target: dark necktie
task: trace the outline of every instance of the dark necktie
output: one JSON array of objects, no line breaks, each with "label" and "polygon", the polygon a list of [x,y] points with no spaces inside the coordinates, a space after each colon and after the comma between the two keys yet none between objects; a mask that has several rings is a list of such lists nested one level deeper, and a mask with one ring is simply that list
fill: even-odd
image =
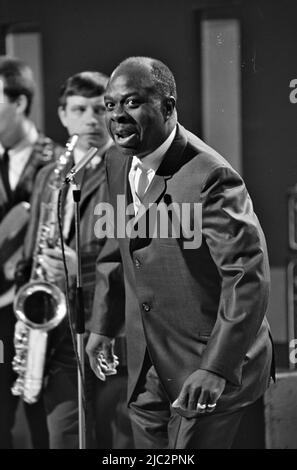
[{"label": "dark necktie", "polygon": [[4,153],[0,161],[0,167],[3,184],[8,197],[9,198],[10,198],[12,193],[9,181],[9,150],[5,149]]}]

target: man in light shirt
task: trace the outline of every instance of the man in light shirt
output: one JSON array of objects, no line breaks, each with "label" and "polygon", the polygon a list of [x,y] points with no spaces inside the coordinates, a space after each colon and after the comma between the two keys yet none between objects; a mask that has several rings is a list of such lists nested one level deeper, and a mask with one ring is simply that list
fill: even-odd
[{"label": "man in light shirt", "polygon": [[[0,338],[4,346],[4,364],[0,364],[0,448],[9,448],[13,447],[12,436],[12,431],[18,399],[11,394],[11,387],[16,377],[12,369],[12,361],[14,354],[14,347],[13,343],[15,319],[12,304],[14,296],[14,277],[15,265],[20,255],[25,228],[28,218],[28,206],[37,172],[44,166],[55,159],[61,149],[50,139],[38,132],[34,124],[29,118],[34,92],[34,81],[31,69],[20,60],[6,56],[0,56],[0,195],[0,234],[1,242],[0,251],[1,255],[0,276]],[[24,406],[31,432],[32,443],[35,448],[43,448],[48,447],[48,437],[44,414],[41,402],[31,406]]]},{"label": "man in light shirt", "polygon": [[[85,71],[70,77],[61,88],[58,112],[61,122],[69,135],[78,134],[79,138],[73,153],[74,160],[65,170],[65,175],[73,163],[77,164],[93,145],[99,149],[96,155],[77,177],[81,186],[80,219],[81,262],[84,299],[86,331],[88,335],[90,313],[94,296],[96,258],[107,239],[97,239],[94,232],[95,219],[94,211],[97,204],[106,200],[106,186],[104,168],[105,151],[113,144],[105,125],[105,107],[103,97],[108,79],[103,73]],[[55,449],[78,448],[78,413],[77,366],[67,319],[52,332],[53,346],[50,351],[43,394],[47,415],[50,437],[50,448]],[[51,192],[48,182],[53,174],[54,165],[50,165],[40,173],[35,186],[32,201],[32,209],[33,213],[25,239],[24,258],[30,260],[33,254],[41,201],[47,202]],[[74,302],[77,256],[75,248],[74,206],[71,186],[64,199],[63,210],[63,231],[65,242],[65,252],[72,298]],[[48,281],[58,285],[65,277],[61,248],[44,248],[39,261],[45,270]],[[93,447],[96,388],[101,385],[86,363],[85,373],[87,408],[87,447]],[[99,427],[101,416],[104,418],[109,411],[104,403],[99,412]],[[110,421],[109,428],[101,429],[102,436],[107,435],[112,424]],[[117,403],[113,403],[114,409]],[[109,441],[110,446],[114,443]]]}]

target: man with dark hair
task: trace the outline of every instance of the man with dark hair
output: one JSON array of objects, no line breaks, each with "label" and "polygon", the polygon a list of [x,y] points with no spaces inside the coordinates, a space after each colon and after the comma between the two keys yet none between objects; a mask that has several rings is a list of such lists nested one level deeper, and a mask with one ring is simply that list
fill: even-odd
[{"label": "man with dark hair", "polygon": [[[83,96],[87,98],[91,98],[103,95],[106,88],[108,82],[108,78],[106,75],[99,72],[92,72],[86,71],[77,74],[68,78],[65,83],[61,86],[59,98],[59,106],[65,109],[67,102],[67,98],[71,96]],[[92,83],[92,86],[89,85]]]},{"label": "man with dark hair", "polygon": [[[140,448],[230,448],[235,445],[239,426],[249,414],[261,420],[261,399],[273,374],[272,345],[265,315],[269,292],[269,266],[264,236],[242,179],[225,159],[177,122],[176,95],[173,74],[163,63],[151,58],[139,57],[126,59],[112,73],[105,95],[107,127],[116,145],[107,153],[106,164],[108,188],[117,221],[122,205],[117,206],[120,195],[126,199],[126,221],[132,235],[118,236],[118,247],[106,244],[98,258],[93,324],[87,348],[92,368],[99,377],[105,372],[102,353],[110,367],[116,366],[113,350],[113,340],[124,319],[113,289],[114,282],[123,267],[125,275],[126,301],[125,315],[129,377],[128,400],[136,445]],[[250,435],[246,435],[248,444],[258,426],[257,420],[250,424]],[[160,228],[155,209],[162,207]],[[130,209],[130,202],[134,210],[134,221]],[[163,230],[165,225],[169,228],[166,236]]]},{"label": "man with dark hair", "polygon": [[[13,343],[15,319],[12,304],[14,296],[14,268],[21,251],[25,227],[28,216],[27,209],[36,176],[38,172],[42,167],[55,159],[61,149],[48,138],[38,132],[34,124],[29,118],[29,114],[34,92],[34,84],[32,71],[28,66],[18,59],[1,55],[0,60],[0,133],[0,248],[1,255],[0,276],[0,338],[4,346],[4,364],[0,364],[0,448],[12,448],[12,431],[18,399],[11,394],[11,387],[16,377],[12,369],[12,362],[14,354],[14,347]],[[31,432],[33,446],[37,448],[48,447],[48,438],[44,415],[41,403],[34,405],[25,405],[25,409]]]},{"label": "man with dark hair", "polygon": [[34,79],[32,71],[28,65],[18,59],[2,56],[0,59],[0,74],[2,78],[2,88],[6,97],[10,102],[14,103],[18,101],[21,96],[25,97],[24,115],[29,116],[33,99],[35,88]]},{"label": "man with dark hair", "polygon": [[[81,188],[80,215],[81,264],[87,337],[95,283],[96,258],[106,240],[95,236],[94,229],[95,222],[94,213],[97,204],[106,200],[106,186],[104,172],[104,158],[106,150],[111,146],[112,142],[105,125],[105,108],[103,96],[109,78],[102,73],[85,71],[77,74],[69,78],[61,89],[58,112],[61,121],[69,135],[78,134],[79,138],[73,153],[74,161],[76,165],[93,145],[100,149],[90,163],[79,176]],[[54,330],[51,341],[53,343],[46,368],[45,384],[43,394],[47,415],[50,438],[50,448],[73,449],[78,448],[78,411],[77,366],[69,326],[67,320]],[[32,205],[34,212],[25,238],[24,259],[31,260],[33,253],[41,202],[49,201],[51,190],[48,183],[53,174],[54,165],[49,165],[39,174],[33,194]],[[63,231],[65,242],[65,252],[71,292],[70,296],[74,302],[77,256],[75,249],[74,208],[72,192],[70,189],[64,199],[64,212]],[[61,248],[44,248],[39,260],[46,273],[49,282],[59,284],[65,277]],[[86,363],[85,370],[87,412],[87,447],[93,447],[96,391],[97,383],[101,384]],[[102,406],[100,412],[105,416],[109,411]],[[65,175],[71,166],[71,162],[65,169]],[[117,294],[122,295],[118,289]]]}]

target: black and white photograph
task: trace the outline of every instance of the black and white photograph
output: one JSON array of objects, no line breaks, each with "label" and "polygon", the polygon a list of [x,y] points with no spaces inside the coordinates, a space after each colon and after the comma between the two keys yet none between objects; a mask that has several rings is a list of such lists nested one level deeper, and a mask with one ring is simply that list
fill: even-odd
[{"label": "black and white photograph", "polygon": [[0,0],[0,450],[91,450],[97,464],[126,466],[197,465],[204,454],[199,451],[297,449],[297,2],[293,0]]}]

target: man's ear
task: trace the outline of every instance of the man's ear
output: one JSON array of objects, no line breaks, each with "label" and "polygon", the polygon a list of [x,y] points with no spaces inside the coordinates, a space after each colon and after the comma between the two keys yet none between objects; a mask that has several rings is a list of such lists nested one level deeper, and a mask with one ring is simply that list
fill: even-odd
[{"label": "man's ear", "polygon": [[18,96],[15,101],[17,107],[17,111],[19,114],[23,114],[25,115],[27,107],[28,107],[28,99],[26,95],[22,94]]},{"label": "man's ear", "polygon": [[65,108],[61,106],[59,106],[57,111],[58,113],[58,115],[63,126],[67,128],[67,121]]},{"label": "man's ear", "polygon": [[166,121],[173,115],[175,109],[176,103],[175,97],[171,96],[169,97],[164,98],[163,105],[163,114]]}]

